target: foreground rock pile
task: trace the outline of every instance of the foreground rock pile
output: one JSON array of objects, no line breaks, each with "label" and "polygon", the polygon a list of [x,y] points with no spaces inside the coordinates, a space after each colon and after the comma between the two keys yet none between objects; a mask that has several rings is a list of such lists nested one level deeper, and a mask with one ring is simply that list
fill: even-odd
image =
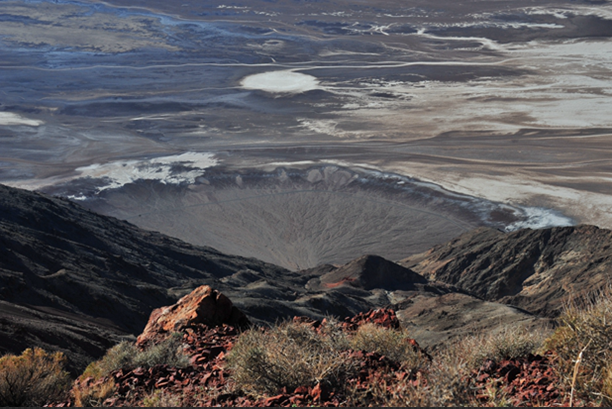
[{"label": "foreground rock pile", "polygon": [[[204,285],[179,301],[176,305],[159,309],[153,312],[146,328],[136,344],[141,347],[150,346],[163,341],[172,332],[181,332],[184,352],[189,358],[189,365],[182,368],[159,365],[147,368],[118,369],[100,379],[87,378],[76,382],[73,390],[111,385],[114,392],[97,403],[107,406],[142,406],[147,399],[155,406],[161,406],[164,398],[172,406],[246,406],[250,407],[293,406],[345,406],[356,401],[349,401],[343,391],[327,387],[321,384],[301,386],[292,390],[282,388],[275,394],[251,396],[234,388],[231,370],[226,367],[226,358],[239,337],[241,327],[248,322],[226,297]],[[475,399],[485,404],[490,401],[491,390],[501,395],[504,400],[514,406],[562,406],[562,396],[559,390],[560,381],[550,365],[555,356],[531,356],[498,362],[488,361],[468,379],[462,380],[476,392]],[[367,400],[374,386],[382,393],[392,394],[399,383],[427,391],[427,375],[419,370],[407,369],[399,363],[374,352],[348,350],[344,352],[353,362],[357,362],[357,369],[346,381],[355,396],[361,396]],[[400,329],[400,323],[392,309],[378,309],[346,318],[340,324],[341,330],[352,334],[367,323],[390,329]],[[293,323],[312,327],[317,333],[325,326],[325,322],[303,317],[294,317]],[[415,350],[431,361],[430,356],[413,339],[405,339]],[[77,402],[74,393],[67,401],[52,405],[61,407],[74,406]]]},{"label": "foreground rock pile", "polygon": [[[233,345],[239,333],[234,327],[226,325],[217,326],[212,328],[202,324],[197,324],[185,330],[183,337],[186,347],[185,351],[190,357],[190,365],[184,368],[178,368],[160,365],[145,369],[141,367],[129,370],[121,369],[113,372],[106,377],[95,382],[100,385],[111,380],[115,384],[116,390],[115,395],[102,401],[102,406],[136,406],[155,389],[169,396],[181,396],[180,404],[184,406],[211,406],[218,405],[218,401],[236,400],[234,396],[225,396],[221,395],[216,399],[211,396],[203,396],[201,392],[206,390],[217,391],[223,391],[229,381],[228,373],[224,368],[225,355]],[[74,406],[74,398],[56,406]],[[89,382],[93,384],[92,379],[86,379],[85,383]]]},{"label": "foreground rock pile", "polygon": [[495,391],[500,395],[499,399],[504,399],[512,406],[562,406],[562,396],[559,390],[560,380],[552,365],[555,357],[552,353],[548,353],[543,356],[531,354],[525,357],[504,360],[497,362],[488,359],[474,375],[472,379],[476,389],[481,391],[476,397],[483,403],[490,399],[490,395]]}]

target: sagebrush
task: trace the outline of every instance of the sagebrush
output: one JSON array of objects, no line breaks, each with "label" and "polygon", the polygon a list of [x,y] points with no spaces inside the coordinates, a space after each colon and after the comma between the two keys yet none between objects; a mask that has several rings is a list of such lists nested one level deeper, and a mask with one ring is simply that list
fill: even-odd
[{"label": "sagebrush", "polygon": [[277,393],[282,387],[291,391],[300,386],[312,386],[321,383],[334,387],[342,386],[342,381],[354,371],[354,362],[341,350],[346,349],[347,342],[345,336],[340,331],[331,331],[327,333],[318,333],[308,325],[288,322],[280,324],[269,330],[256,329],[243,333],[239,338],[228,357],[228,364],[232,371],[234,380],[239,388],[256,393]]},{"label": "sagebrush", "polygon": [[41,406],[46,403],[60,398],[68,388],[71,380],[68,373],[64,370],[65,358],[61,352],[49,353],[40,348],[28,349],[18,356],[11,354],[6,355],[0,358],[0,406]]}]

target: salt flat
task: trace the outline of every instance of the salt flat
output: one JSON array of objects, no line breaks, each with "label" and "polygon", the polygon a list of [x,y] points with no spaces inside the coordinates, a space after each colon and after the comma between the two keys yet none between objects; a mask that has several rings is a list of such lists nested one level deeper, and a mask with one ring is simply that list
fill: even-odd
[{"label": "salt flat", "polygon": [[[289,256],[299,258],[299,268],[315,262],[346,260],[349,245],[365,252],[384,251],[374,245],[392,227],[376,218],[381,214],[395,214],[415,241],[404,249],[394,248],[389,257],[403,256],[419,248],[417,237],[432,244],[454,237],[462,228],[430,235],[416,227],[419,211],[403,213],[397,209],[425,209],[417,197],[404,194],[397,184],[380,198],[376,190],[355,190],[360,183],[339,184],[315,180],[304,194],[302,182],[283,184],[276,179],[280,173],[297,174],[334,167],[371,182],[398,176],[426,183],[428,195],[440,188],[431,221],[450,216],[461,226],[489,225],[503,229],[586,223],[612,228],[611,142],[612,5],[583,1],[540,2],[514,1],[414,1],[406,4],[388,0],[369,5],[352,0],[296,3],[292,1],[184,2],[177,4],[159,1],[44,1],[10,1],[0,3],[0,183],[68,196],[98,210],[179,237],[293,266]],[[308,229],[310,254],[266,249],[255,243],[269,224],[269,237],[283,233],[284,224],[309,225],[305,218],[312,207],[330,210],[310,217],[329,221]],[[209,197],[241,197],[241,203],[221,200],[216,208],[202,206],[197,215],[184,210],[184,201],[197,201],[204,189]],[[360,232],[387,226],[373,238],[349,239],[358,231],[344,228],[350,221],[367,220]],[[275,221],[250,213],[260,206],[270,206],[285,215]],[[327,228],[339,232],[333,249],[315,244]],[[263,172],[271,175],[252,185],[235,181]],[[220,185],[207,177],[212,173],[230,178],[232,185]],[[156,192],[160,213],[152,217],[151,192]],[[453,193],[465,198],[466,211],[451,199]],[[300,246],[298,239],[289,233],[286,245]],[[325,185],[326,194],[314,195],[318,183]],[[183,155],[202,155],[203,163]],[[237,214],[249,215],[241,225]],[[497,219],[491,209],[503,209]]]}]

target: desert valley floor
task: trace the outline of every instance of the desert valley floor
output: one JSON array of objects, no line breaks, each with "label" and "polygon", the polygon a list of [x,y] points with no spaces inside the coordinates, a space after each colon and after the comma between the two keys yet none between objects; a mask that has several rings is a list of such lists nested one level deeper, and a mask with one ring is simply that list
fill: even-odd
[{"label": "desert valley floor", "polygon": [[343,263],[368,252],[399,260],[482,225],[510,231],[523,227],[546,227],[588,223],[612,228],[610,73],[612,66],[612,6],[600,1],[531,2],[527,1],[382,1],[370,4],[348,0],[310,1],[284,0],[181,2],[107,0],[57,1],[0,1],[0,183],[71,198],[96,211],[202,245],[210,245],[228,253],[252,256],[296,270],[326,262]]}]

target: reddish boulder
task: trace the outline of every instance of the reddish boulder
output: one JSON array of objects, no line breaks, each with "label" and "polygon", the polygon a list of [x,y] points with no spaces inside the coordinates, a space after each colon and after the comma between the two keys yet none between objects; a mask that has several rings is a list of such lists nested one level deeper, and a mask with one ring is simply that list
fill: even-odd
[{"label": "reddish boulder", "polygon": [[220,326],[224,324],[239,328],[243,328],[249,325],[248,318],[224,295],[208,286],[201,286],[179,300],[176,304],[156,309],[151,313],[149,320],[143,332],[137,339],[137,345],[142,346],[152,343],[157,343],[165,339],[173,332],[178,332],[197,325],[205,325],[211,327]]}]

